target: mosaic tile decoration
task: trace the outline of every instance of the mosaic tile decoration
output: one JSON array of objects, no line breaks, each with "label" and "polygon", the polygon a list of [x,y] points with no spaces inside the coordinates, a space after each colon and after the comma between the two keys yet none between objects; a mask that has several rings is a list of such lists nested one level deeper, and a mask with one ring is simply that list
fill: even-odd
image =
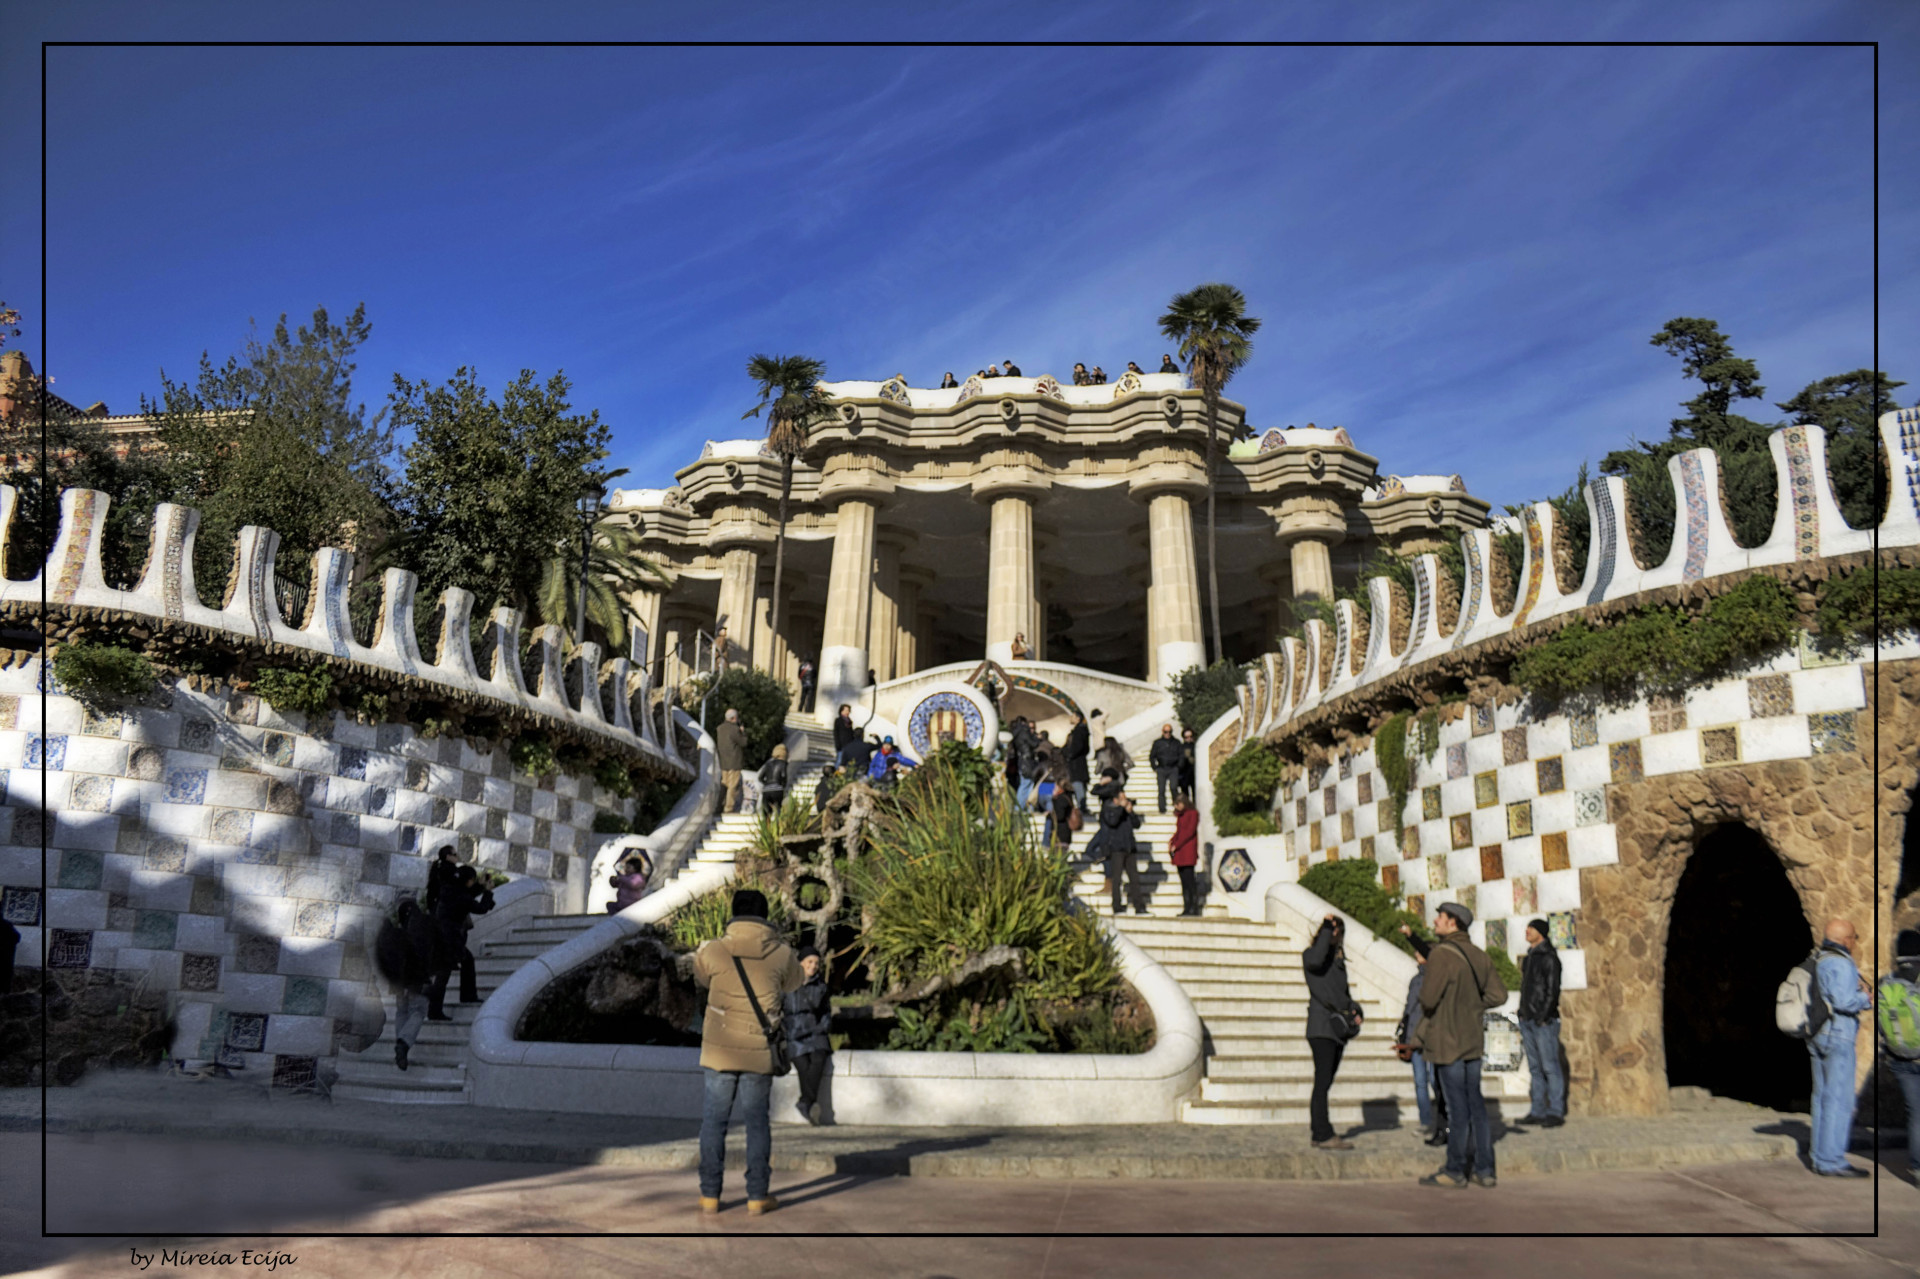
[{"label": "mosaic tile decoration", "polygon": [[269,1020],[269,1015],[229,1012],[227,1025],[226,1044],[242,1052],[259,1052],[264,1050]]},{"label": "mosaic tile decoration", "polygon": [[1700,738],[1701,760],[1706,765],[1737,763],[1740,758],[1738,731],[1730,727],[1701,729]]},{"label": "mosaic tile decoration", "polygon": [[1405,860],[1415,860],[1421,855],[1421,841],[1420,828],[1416,826],[1407,826],[1402,830],[1401,849]]},{"label": "mosaic tile decoration", "polygon": [[1528,561],[1527,576],[1523,597],[1513,619],[1512,627],[1516,630],[1523,626],[1540,596],[1543,583],[1545,558],[1543,532],[1536,507],[1529,506],[1523,513],[1523,524]]},{"label": "mosaic tile decoration", "polygon": [[1607,817],[1607,813],[1604,793],[1601,789],[1595,788],[1575,792],[1575,820],[1577,826],[1589,826],[1604,823]]},{"label": "mosaic tile decoration", "polygon": [[1533,833],[1531,801],[1521,800],[1506,805],[1507,829],[1509,839],[1525,838]]},{"label": "mosaic tile decoration", "polygon": [[70,968],[83,969],[91,966],[93,932],[85,930],[56,929],[51,930],[48,946],[48,966],[52,968]]},{"label": "mosaic tile decoration", "polygon": [[1407,910],[1416,916],[1424,920],[1426,919],[1426,899],[1425,894],[1409,894],[1405,899],[1405,906]]},{"label": "mosaic tile decoration", "polygon": [[1400,884],[1400,868],[1396,865],[1387,865],[1381,868],[1381,878],[1382,886],[1390,893],[1398,891]]},{"label": "mosaic tile decoration", "polygon": [[1467,581],[1465,599],[1451,647],[1458,648],[1465,643],[1470,630],[1479,620],[1478,614],[1484,586],[1485,572],[1478,536],[1469,535],[1461,539]]},{"label": "mosaic tile decoration", "polygon": [[217,955],[188,953],[182,956],[181,986],[184,990],[201,992],[216,991],[220,985],[221,957]]},{"label": "mosaic tile decoration", "polygon": [[1437,853],[1426,858],[1427,878],[1427,886],[1430,891],[1445,890],[1448,886],[1447,864],[1449,854]]},{"label": "mosaic tile decoration", "polygon": [[93,542],[93,536],[100,500],[105,495],[92,490],[68,489],[65,496],[71,503],[71,515],[63,520],[64,553],[48,599],[51,603],[66,604],[71,602],[81,583],[88,554]]},{"label": "mosaic tile decoration", "polygon": [[62,889],[74,889],[86,891],[95,891],[101,888],[104,865],[103,853],[91,850],[69,849],[60,854],[60,866],[55,886]]},{"label": "mosaic tile decoration", "polygon": [[1422,820],[1439,820],[1443,817],[1441,788],[1437,783],[1423,788],[1421,793],[1422,807]]},{"label": "mosaic tile decoration", "polygon": [[1513,898],[1513,916],[1524,917],[1536,914],[1538,909],[1537,894],[1537,878],[1532,875],[1517,875],[1510,879]]},{"label": "mosaic tile decoration", "polygon": [[1485,936],[1488,949],[1509,950],[1507,922],[1504,918],[1485,921]]},{"label": "mosaic tile decoration", "polygon": [[1302,798],[1296,801],[1295,812],[1295,826],[1304,826],[1308,819],[1308,807],[1306,799]]},{"label": "mosaic tile decoration", "polygon": [[1609,761],[1612,780],[1616,783],[1640,782],[1643,778],[1643,768],[1639,741],[1635,741],[1616,743],[1609,747]]},{"label": "mosaic tile decoration", "polygon": [[1796,424],[1780,432],[1786,452],[1790,498],[1790,512],[1794,531],[1796,560],[1804,561],[1819,558],[1819,517],[1815,486],[1821,477],[1816,477],[1805,427]]},{"label": "mosaic tile decoration", "polygon": [[1557,793],[1564,789],[1564,771],[1562,757],[1556,756],[1535,761],[1536,791],[1543,794]]},{"label": "mosaic tile decoration", "polygon": [[1230,892],[1243,892],[1252,880],[1254,869],[1251,859],[1243,848],[1228,849],[1218,864],[1215,873],[1223,888]]},{"label": "mosaic tile decoration", "polygon": [[1322,846],[1322,830],[1321,823],[1316,821],[1309,828],[1309,851],[1319,851]]},{"label": "mosaic tile decoration", "polygon": [[1811,713],[1808,718],[1813,754],[1823,754],[1853,751],[1856,747],[1855,711]]},{"label": "mosaic tile decoration", "polygon": [[1446,771],[1448,780],[1463,778],[1467,775],[1467,765],[1466,742],[1446,745]]},{"label": "mosaic tile decoration", "polygon": [[68,739],[66,735],[54,735],[44,736],[38,733],[28,733],[23,766],[30,769],[45,768],[48,772],[64,770]]},{"label": "mosaic tile decoration", "polygon": [[1471,726],[1471,735],[1476,737],[1491,734],[1495,728],[1495,719],[1494,708],[1488,703],[1470,707],[1469,715]]},{"label": "mosaic tile decoration", "polygon": [[1354,815],[1351,809],[1340,813],[1341,842],[1352,840],[1355,836]]},{"label": "mosaic tile decoration", "polygon": [[39,927],[42,915],[42,897],[39,888],[9,886],[0,890],[0,920],[19,927]]},{"label": "mosaic tile decoration", "polygon": [[1356,784],[1356,799],[1358,804],[1363,806],[1373,802],[1373,796],[1372,773],[1361,773]]},{"label": "mosaic tile decoration", "polygon": [[1571,869],[1567,834],[1563,832],[1552,832],[1541,835],[1542,866],[1544,871],[1549,872]]},{"label": "mosaic tile decoration", "polygon": [[1338,760],[1339,777],[1343,780],[1349,780],[1352,776],[1352,756],[1348,754],[1341,754]]},{"label": "mosaic tile decoration", "polygon": [[1547,917],[1549,928],[1548,939],[1555,948],[1562,951],[1578,949],[1578,937],[1577,928],[1579,911],[1551,912]]},{"label": "mosaic tile decoration", "polygon": [[1481,809],[1493,807],[1499,804],[1498,774],[1493,769],[1474,775],[1474,797],[1475,807]]},{"label": "mosaic tile decoration", "polygon": [[1471,911],[1478,911],[1479,907],[1477,900],[1477,885],[1469,884],[1458,887],[1451,892],[1454,900]]},{"label": "mosaic tile decoration", "polygon": [[1663,733],[1684,730],[1688,725],[1687,714],[1684,699],[1670,695],[1654,695],[1649,700],[1649,716],[1651,733]]},{"label": "mosaic tile decoration", "polygon": [[1501,844],[1482,846],[1479,850],[1480,872],[1481,883],[1491,883],[1505,878],[1502,848]]},{"label": "mosaic tile decoration", "polygon": [[1786,673],[1751,677],[1747,682],[1751,714],[1755,719],[1791,715],[1793,711],[1793,695],[1791,679]]},{"label": "mosaic tile decoration", "polygon": [[1685,514],[1685,554],[1682,573],[1682,581],[1698,581],[1704,574],[1708,545],[1708,503],[1703,468],[1697,454],[1690,452],[1678,455]]},{"label": "mosaic tile decoration", "polygon": [[1470,815],[1461,814],[1450,819],[1451,847],[1456,850],[1472,847],[1472,820]]},{"label": "mosaic tile decoration", "polygon": [[1603,600],[1610,585],[1616,558],[1618,540],[1614,507],[1605,489],[1604,481],[1589,482],[1587,496],[1589,510],[1595,518],[1597,532],[1594,543],[1589,552],[1589,563],[1597,565],[1594,584],[1588,595],[1586,603],[1590,606]]},{"label": "mosaic tile decoration", "polygon": [[1576,711],[1568,717],[1571,747],[1577,749],[1599,745],[1597,713],[1591,710]]},{"label": "mosaic tile decoration", "polygon": [[1502,732],[1502,742],[1503,764],[1512,765],[1524,762],[1528,759],[1528,749],[1527,730],[1523,725]]}]

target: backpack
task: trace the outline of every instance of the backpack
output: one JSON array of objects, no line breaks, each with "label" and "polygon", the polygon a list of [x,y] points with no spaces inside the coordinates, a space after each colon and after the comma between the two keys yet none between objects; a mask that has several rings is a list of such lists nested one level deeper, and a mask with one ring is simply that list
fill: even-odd
[{"label": "backpack", "polygon": [[1822,952],[1816,950],[1793,968],[1779,986],[1776,995],[1776,1023],[1779,1030],[1793,1039],[1810,1040],[1818,1034],[1831,1016],[1830,1007],[1820,991],[1817,971]]},{"label": "backpack", "polygon": [[1920,988],[1911,980],[1889,974],[1880,981],[1877,1015],[1882,1041],[1889,1055],[1901,1061],[1920,1061]]}]

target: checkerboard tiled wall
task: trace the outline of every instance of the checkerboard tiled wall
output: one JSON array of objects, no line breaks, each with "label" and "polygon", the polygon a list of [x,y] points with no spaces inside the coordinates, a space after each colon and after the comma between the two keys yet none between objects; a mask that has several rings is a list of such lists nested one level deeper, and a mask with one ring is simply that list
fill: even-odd
[{"label": "checkerboard tiled wall", "polygon": [[1445,901],[1461,901],[1475,910],[1474,940],[1522,948],[1525,921],[1544,916],[1564,953],[1566,987],[1585,988],[1585,961],[1579,949],[1580,871],[1617,861],[1614,827],[1608,819],[1608,787],[1614,783],[1735,763],[1794,758],[1853,747],[1866,700],[1862,668],[1856,663],[1834,663],[1804,646],[1741,678],[1625,707],[1568,707],[1538,720],[1525,719],[1523,706],[1477,707],[1443,727],[1432,759],[1416,758],[1398,845],[1392,833],[1391,801],[1370,746],[1356,756],[1307,773],[1283,788],[1274,801],[1280,829],[1300,873],[1323,860],[1373,857],[1380,865],[1383,880],[1406,893],[1409,907],[1429,916]]},{"label": "checkerboard tiled wall", "polygon": [[481,866],[549,881],[559,902],[582,903],[596,810],[629,812],[628,804],[564,772],[538,779],[512,770],[504,749],[484,755],[458,739],[422,739],[407,725],[364,726],[341,716],[319,735],[246,695],[218,699],[176,688],[171,708],[96,717],[65,696],[37,696],[38,663],[0,673],[0,907],[22,933],[19,963],[36,963],[44,938],[53,965],[134,970],[171,993],[186,1042],[174,1050],[263,1071],[299,1072],[299,1059],[327,1056],[358,999],[377,994],[364,943],[399,894],[424,887],[430,853],[450,842]]}]

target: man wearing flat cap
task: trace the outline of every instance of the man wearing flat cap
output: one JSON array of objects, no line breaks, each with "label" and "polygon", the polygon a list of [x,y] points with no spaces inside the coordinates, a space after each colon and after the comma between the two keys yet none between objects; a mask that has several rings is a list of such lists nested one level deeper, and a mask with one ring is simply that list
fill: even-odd
[{"label": "man wearing flat cap", "polygon": [[1496,1183],[1492,1143],[1481,1082],[1484,1043],[1483,1011],[1503,1005],[1508,994],[1488,955],[1471,942],[1468,931],[1474,917],[1470,909],[1455,902],[1440,906],[1434,926],[1437,941],[1428,957],[1419,1000],[1423,1015],[1414,1037],[1427,1060],[1436,1068],[1451,1123],[1445,1168],[1419,1180],[1426,1185],[1463,1189],[1471,1182],[1491,1189]]}]

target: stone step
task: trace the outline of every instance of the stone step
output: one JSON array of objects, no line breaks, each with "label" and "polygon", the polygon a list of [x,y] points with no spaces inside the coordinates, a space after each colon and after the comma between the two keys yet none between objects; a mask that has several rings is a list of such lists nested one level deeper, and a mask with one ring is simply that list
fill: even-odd
[{"label": "stone step", "polygon": [[343,1056],[339,1058],[340,1082],[395,1087],[423,1087],[434,1086],[458,1089],[464,1088],[466,1078],[463,1064],[452,1065],[410,1062],[410,1069],[402,1073],[394,1062],[389,1044],[386,1056],[369,1058],[366,1054],[356,1058]]},{"label": "stone step", "polygon": [[1277,933],[1272,925],[1229,918],[1224,918],[1217,921],[1197,921],[1185,924],[1141,926],[1143,931],[1154,931],[1177,932],[1183,936],[1201,937],[1205,936],[1246,938],[1262,940],[1274,938]]},{"label": "stone step", "polygon": [[[1240,1126],[1258,1124],[1306,1125],[1311,1121],[1307,1102],[1274,1104],[1258,1102],[1226,1103],[1189,1100],[1182,1103],[1181,1118],[1184,1123]],[[1329,1098],[1329,1121],[1338,1128],[1396,1119],[1403,1128],[1417,1124],[1417,1110],[1412,1100],[1387,1099],[1371,1105]]]},{"label": "stone step", "polygon": [[467,1105],[467,1095],[464,1087],[447,1087],[436,1085],[416,1085],[405,1083],[394,1085],[376,1085],[349,1083],[343,1080],[332,1086],[331,1095],[335,1100],[365,1101],[386,1104],[410,1104]]},{"label": "stone step", "polygon": [[[1264,1079],[1249,1078],[1221,1079],[1209,1077],[1202,1080],[1198,1100],[1264,1104],[1305,1103],[1310,1100],[1313,1084],[1310,1070],[1303,1075]],[[1329,1100],[1352,1102],[1392,1099],[1411,1109],[1417,1107],[1410,1072],[1400,1081],[1375,1080],[1363,1077],[1347,1078],[1343,1067],[1330,1087]],[[1482,1097],[1492,1100],[1504,1098],[1504,1091],[1496,1079],[1483,1079]]]},{"label": "stone step", "polygon": [[[1298,1057],[1267,1054],[1239,1057],[1217,1054],[1208,1060],[1207,1077],[1220,1080],[1312,1079],[1312,1062],[1302,1039],[1303,1053]],[[1343,1059],[1336,1078],[1340,1080],[1370,1080],[1412,1088],[1412,1068],[1389,1054],[1357,1053],[1350,1051]]]}]

